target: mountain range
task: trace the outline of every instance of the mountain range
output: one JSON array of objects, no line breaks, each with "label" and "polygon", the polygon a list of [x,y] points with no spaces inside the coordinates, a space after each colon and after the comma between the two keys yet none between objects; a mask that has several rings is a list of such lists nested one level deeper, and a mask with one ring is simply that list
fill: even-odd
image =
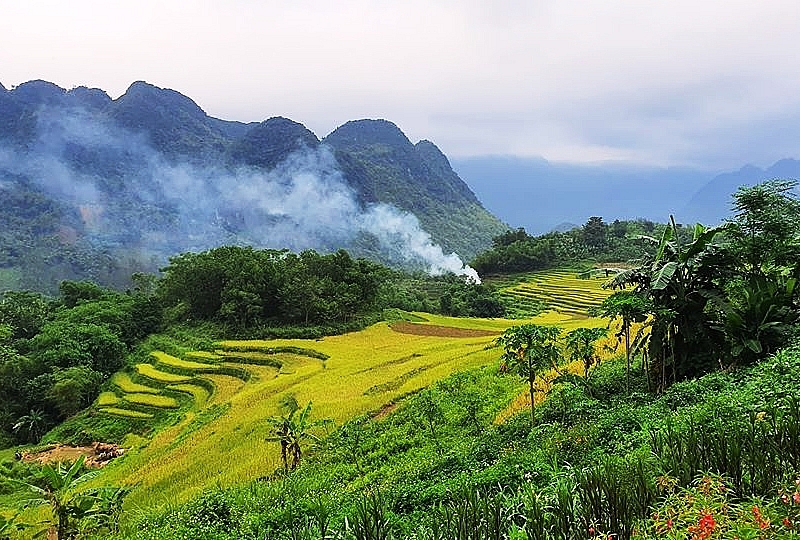
[{"label": "mountain range", "polygon": [[603,216],[606,220],[643,218],[658,222],[666,222],[672,213],[679,222],[714,225],[731,215],[731,195],[741,186],[749,186],[773,178],[800,178],[800,160],[785,159],[765,168],[747,165],[734,172],[711,171],[706,169],[672,167],[668,168],[613,164],[576,164],[553,162],[540,158],[528,158],[512,156],[480,156],[452,160],[455,169],[474,191],[487,208],[513,227],[524,227],[528,232],[539,234],[554,230],[562,230],[583,224],[592,216]]},{"label": "mountain range", "polygon": [[143,82],[135,82],[117,100],[100,90],[83,87],[66,90],[46,81],[31,81],[8,90],[0,84],[0,223],[0,289],[24,287],[51,290],[62,279],[88,278],[111,285],[122,285],[133,271],[152,271],[180,252],[201,250],[223,244],[243,244],[263,248],[330,251],[341,248],[397,266],[435,271],[458,271],[463,263],[490,245],[491,238],[507,228],[483,207],[477,197],[452,169],[446,156],[430,141],[411,142],[396,125],[386,120],[350,120],[321,139],[300,123],[279,116],[251,124],[211,118],[188,96]]}]

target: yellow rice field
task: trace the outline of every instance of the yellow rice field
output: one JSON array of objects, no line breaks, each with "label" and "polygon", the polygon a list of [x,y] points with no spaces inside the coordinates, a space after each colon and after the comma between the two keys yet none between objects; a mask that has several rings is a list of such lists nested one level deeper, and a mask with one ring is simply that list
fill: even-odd
[{"label": "yellow rice field", "polygon": [[158,408],[176,408],[179,406],[178,401],[171,397],[162,395],[147,393],[130,393],[123,396],[124,400],[130,403]]},{"label": "yellow rice field", "polygon": [[178,383],[187,382],[192,379],[190,376],[178,375],[161,371],[155,368],[152,364],[144,363],[140,363],[135,366],[138,374],[144,377],[163,383]]},{"label": "yellow rice field", "polygon": [[117,372],[111,379],[111,383],[124,392],[129,393],[160,393],[159,389],[134,382],[127,373],[121,372]]},{"label": "yellow rice field", "polygon": [[170,385],[166,387],[168,390],[172,390],[186,394],[191,395],[193,399],[194,407],[199,408],[205,406],[209,399],[210,395],[206,388],[193,384],[183,383],[185,384],[180,384]]},{"label": "yellow rice field", "polygon": [[218,366],[205,362],[198,362],[182,359],[172,356],[160,351],[155,351],[150,354],[156,361],[158,365],[162,365],[175,368],[192,371],[205,370],[213,370]]},{"label": "yellow rice field", "polygon": [[[218,341],[215,352],[195,351],[178,358],[163,354],[154,354],[154,364],[137,364],[137,374],[159,385],[193,396],[194,406],[174,413],[176,421],[105,468],[98,483],[136,486],[125,504],[133,506],[180,502],[211,484],[228,485],[252,480],[270,473],[279,465],[279,446],[265,440],[272,431],[266,419],[278,414],[280,398],[291,392],[301,405],[313,401],[313,418],[330,418],[338,425],[355,416],[369,414],[456,371],[497,364],[501,352],[491,346],[496,337],[510,326],[527,323],[559,325],[565,332],[583,326],[605,326],[607,321],[561,309],[546,312],[529,320],[485,319],[463,319],[420,313],[414,315],[413,321],[381,322],[362,331],[315,340]],[[249,381],[220,373],[199,373],[194,377],[177,375],[157,369],[158,365],[189,370],[206,370],[212,362],[222,370],[234,367],[248,371]],[[499,423],[530,405],[527,393],[522,393],[496,419]],[[114,383],[128,395],[145,393],[127,391],[134,382],[119,376]],[[100,409],[113,414],[138,414],[116,406]],[[201,379],[214,385],[211,395],[200,385]],[[547,375],[540,381],[543,396],[549,384]],[[164,395],[142,398],[151,404]],[[266,360],[275,361],[282,367],[264,365]],[[570,371],[581,366],[569,365]]]},{"label": "yellow rice field", "polygon": [[133,418],[139,418],[144,419],[153,418],[153,415],[149,413],[114,407],[107,407],[99,409],[104,413],[112,415]]},{"label": "yellow rice field", "polygon": [[100,394],[97,399],[97,405],[100,407],[107,407],[117,405],[121,400],[115,393],[110,391],[107,391]]}]

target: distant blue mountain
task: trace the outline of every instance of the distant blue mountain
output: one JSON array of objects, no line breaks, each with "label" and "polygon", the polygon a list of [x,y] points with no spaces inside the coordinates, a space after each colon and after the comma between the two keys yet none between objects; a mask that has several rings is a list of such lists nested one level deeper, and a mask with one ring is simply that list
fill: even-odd
[{"label": "distant blue mountain", "polygon": [[582,165],[550,162],[540,158],[524,158],[509,156],[483,156],[451,160],[454,169],[472,189],[488,210],[513,227],[524,227],[528,232],[538,234],[560,228],[565,222],[583,224],[590,216],[602,216],[604,220],[644,218],[664,223],[671,213],[681,223],[716,224],[730,215],[732,195],[741,186],[749,186],[773,178],[800,178],[800,160],[782,159],[765,170],[748,164],[737,171],[720,173],[701,169],[644,167],[613,164]]},{"label": "distant blue mountain", "polygon": [[719,174],[697,191],[680,213],[688,220],[711,224],[716,224],[731,215],[731,196],[741,186],[751,186],[766,180],[778,178],[785,179],[791,178],[800,180],[800,161],[792,159],[782,159],[766,169],[762,169],[751,165],[746,165],[737,171]]},{"label": "distant blue mountain", "polygon": [[524,158],[509,156],[485,156],[451,160],[454,169],[473,190],[486,208],[513,227],[524,227],[529,233],[541,233],[549,231],[566,222],[584,224],[590,216],[602,216],[604,220],[645,218],[661,222],[666,221],[672,212],[680,222],[679,212],[713,174],[703,170],[679,168],[654,168],[618,165],[582,165],[549,162],[540,158]]}]

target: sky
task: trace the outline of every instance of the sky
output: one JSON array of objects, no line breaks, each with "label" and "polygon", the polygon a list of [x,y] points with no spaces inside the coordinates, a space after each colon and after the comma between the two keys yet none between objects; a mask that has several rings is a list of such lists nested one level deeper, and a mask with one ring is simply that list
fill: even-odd
[{"label": "sky", "polygon": [[396,123],[412,140],[431,139],[449,156],[513,155],[582,163],[614,161],[659,166],[687,166],[714,169],[737,168],[747,162],[763,166],[785,157],[800,158],[800,3],[795,0],[532,0],[525,1],[415,0],[157,0],[117,1],[107,0],[0,0],[0,83],[9,88],[29,80],[45,79],[65,88],[84,86],[101,88],[116,98],[138,79],[188,95],[210,115],[229,120],[256,121],[283,115],[303,124],[322,137],[349,119],[386,118]]}]

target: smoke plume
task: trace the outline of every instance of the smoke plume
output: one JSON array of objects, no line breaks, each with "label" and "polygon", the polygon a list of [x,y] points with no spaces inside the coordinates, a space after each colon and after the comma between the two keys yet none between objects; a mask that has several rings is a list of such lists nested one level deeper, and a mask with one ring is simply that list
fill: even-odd
[{"label": "smoke plume", "polygon": [[198,251],[224,244],[250,245],[259,248],[330,251],[340,248],[374,252],[384,262],[408,268],[423,269],[434,275],[451,272],[479,284],[479,275],[454,253],[445,254],[412,214],[385,203],[362,205],[344,178],[331,151],[324,146],[297,151],[269,171],[244,167],[233,168],[214,163],[173,162],[152,148],[141,136],[119,129],[81,111],[45,108],[39,111],[36,140],[24,150],[0,147],[0,182],[4,176],[23,178],[32,186],[72,207],[84,227],[83,232],[95,245],[118,248],[150,260],[188,251]]}]

